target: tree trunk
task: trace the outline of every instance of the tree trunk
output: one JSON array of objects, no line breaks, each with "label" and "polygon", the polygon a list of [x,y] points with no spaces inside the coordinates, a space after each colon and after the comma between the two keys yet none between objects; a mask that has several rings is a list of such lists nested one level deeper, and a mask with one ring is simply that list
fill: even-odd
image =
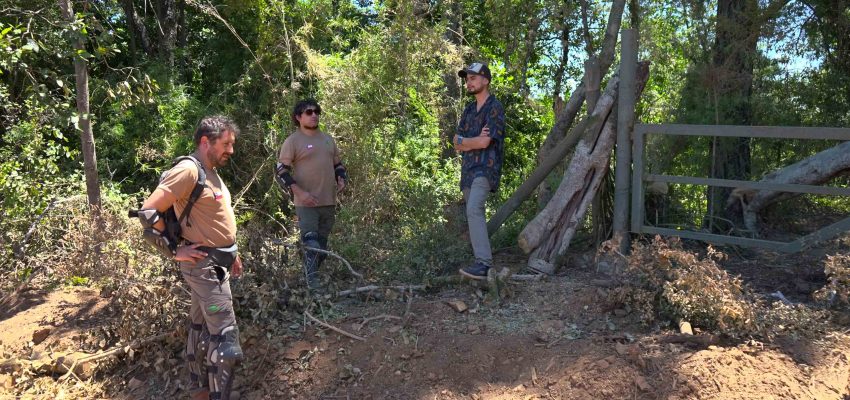
[{"label": "tree trunk", "polygon": [[[798,162],[775,171],[765,176],[760,182],[818,185],[825,183],[837,175],[850,169],[850,140],[814,155]],[[757,191],[739,188],[732,191],[726,208],[733,209],[740,207],[746,227],[753,232],[759,232],[759,213],[766,207],[773,203],[799,195],[798,193],[793,193],[762,190]]]},{"label": "tree trunk", "polygon": [[176,37],[177,48],[183,50],[178,61],[177,70],[182,77],[184,82],[191,82],[191,75],[188,71],[189,60],[188,41],[189,30],[187,25],[186,14],[186,0],[177,0],[177,7],[178,16],[177,25],[177,39]]},{"label": "tree trunk", "polygon": [[[442,77],[446,90],[446,95],[443,99],[443,111],[440,117],[440,130],[444,136],[441,142],[444,146],[440,156],[444,159],[448,159],[456,153],[450,144],[453,137],[456,132],[456,128],[458,121],[458,113],[456,108],[456,104],[461,98],[461,87],[458,83],[457,71],[453,69],[443,73]],[[448,22],[443,37],[447,42],[459,47],[463,45],[463,28],[460,20],[462,12],[460,2],[451,2],[444,10],[443,16]]]},{"label": "tree trunk", "polygon": [[[538,166],[547,158],[552,149],[565,137],[573,123],[585,99],[585,87],[583,82],[573,91],[562,112],[557,115],[556,121],[538,152]],[[606,33],[601,52],[599,56],[601,76],[605,76],[614,59],[616,45],[625,4],[625,0],[614,0],[612,5],[607,24]],[[551,193],[547,185],[543,184],[539,187],[538,204],[542,208],[549,200]]]},{"label": "tree trunk", "polygon": [[136,42],[141,45],[142,51],[147,55],[151,55],[151,48],[150,41],[144,22],[135,11],[134,0],[121,0],[120,3],[125,14],[126,22],[128,27],[132,51],[135,53]]},{"label": "tree trunk", "polygon": [[563,99],[561,95],[564,76],[568,62],[569,52],[569,43],[570,27],[567,16],[568,11],[563,4],[559,16],[559,23],[562,24],[560,41],[561,47],[561,55],[558,66],[555,73],[554,80],[554,87],[552,96],[553,100],[553,111],[555,115],[559,115],[562,111],[564,107]]},{"label": "tree trunk", "polygon": [[526,33],[524,46],[525,53],[520,72],[520,88],[519,90],[520,94],[523,98],[527,98],[529,94],[528,75],[528,68],[536,49],[536,45],[541,23],[541,19],[538,10],[533,10],[533,16],[529,21],[529,27]]},{"label": "tree trunk", "polygon": [[[76,84],[76,100],[79,117],[78,122],[80,132],[84,165],[88,203],[94,219],[99,220],[101,202],[95,145],[91,124],[89,108],[89,96],[87,62],[80,53],[86,51],[80,31],[73,31],[74,38],[71,39],[75,50],[78,54],[74,57],[74,61]],[[75,25],[76,19],[69,0],[59,0],[59,6],[65,19],[70,26]]]},{"label": "tree trunk", "polygon": [[594,52],[590,31],[588,19],[588,8],[589,8],[587,0],[580,0],[581,10],[581,17],[582,21],[583,33],[585,44],[585,50],[588,57],[590,57]]},{"label": "tree trunk", "polygon": [[637,0],[630,0],[629,3],[630,27],[636,31],[640,33],[640,7]]},{"label": "tree trunk", "polygon": [[[753,115],[751,100],[753,85],[754,62],[757,56],[757,44],[762,26],[766,20],[775,16],[787,0],[774,1],[762,13],[757,0],[719,0],[717,4],[717,15],[715,41],[712,57],[712,77],[716,124],[752,125]],[[749,179],[751,171],[751,157],[750,138],[716,138],[713,144],[712,178],[745,180]],[[730,188],[709,187],[708,226],[714,231],[727,231],[741,224],[740,214],[726,212],[725,206],[731,192]]]},{"label": "tree trunk", "polygon": [[[519,245],[526,253],[530,253],[529,266],[542,272],[552,273],[559,258],[565,253],[577,229],[602,182],[609,165],[611,154],[616,138],[616,114],[611,113],[616,100],[620,77],[615,76],[609,82],[605,92],[599,100],[590,119],[605,122],[601,130],[595,129],[587,129],[578,144],[562,181],[555,195],[546,208],[533,219],[520,234]],[[648,77],[648,62],[638,63],[636,74],[638,98],[645,85]]]},{"label": "tree trunk", "polygon": [[[616,99],[620,76],[616,75],[608,82],[607,88],[598,101],[592,115],[588,117],[586,129],[581,132],[580,140],[576,146],[573,157],[565,175],[571,177],[579,172],[574,168],[581,165],[588,167],[588,157],[592,152],[596,138],[600,137],[600,131],[604,130],[606,122]],[[527,253],[540,246],[559,224],[557,222],[562,210],[571,205],[577,205],[575,199],[567,193],[564,184],[569,179],[565,179],[550,202],[524,229],[518,238],[520,247]],[[589,174],[581,173],[582,179]]]},{"label": "tree trunk", "polygon": [[158,5],[157,18],[159,22],[161,33],[159,45],[159,53],[162,60],[164,60],[169,67],[174,67],[174,53],[177,41],[178,23],[179,13],[176,0],[159,0]]}]

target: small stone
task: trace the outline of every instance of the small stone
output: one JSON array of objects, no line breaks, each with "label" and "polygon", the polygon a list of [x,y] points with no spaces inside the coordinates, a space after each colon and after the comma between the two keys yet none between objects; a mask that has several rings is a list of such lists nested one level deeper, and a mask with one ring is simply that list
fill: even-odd
[{"label": "small stone", "polygon": [[41,343],[49,336],[51,332],[51,328],[45,328],[43,329],[37,330],[33,332],[32,337],[32,342],[36,345],[40,344]]},{"label": "small stone", "polygon": [[610,364],[607,361],[603,360],[598,360],[600,361],[596,362],[596,366],[601,370],[605,370],[605,369],[609,368]]},{"label": "small stone", "polygon": [[290,348],[286,350],[283,356],[285,360],[297,360],[299,359],[313,348],[312,344],[306,341],[299,341],[292,344]]},{"label": "small stone", "polygon": [[638,374],[635,378],[635,382],[638,387],[641,391],[648,392],[652,390],[653,389],[651,385],[647,382],[646,378]]},{"label": "small stone", "polygon": [[457,312],[460,313],[464,312],[464,311],[468,310],[468,306],[462,301],[457,299],[453,300],[446,301],[447,306],[448,305]]},{"label": "small stone", "polygon": [[525,391],[526,387],[524,384],[519,384],[521,385],[518,385],[511,390],[514,392],[518,392]]},{"label": "small stone", "polygon": [[395,325],[391,327],[388,330],[389,333],[395,333],[399,332],[402,328],[403,327],[399,325]]},{"label": "small stone", "polygon": [[429,380],[433,380],[437,379],[437,375],[432,372],[429,372],[427,375],[427,379]]},{"label": "small stone", "polygon": [[633,346],[631,346],[624,344],[618,342],[618,343],[615,344],[615,349],[619,355],[624,356],[630,354],[633,350]]},{"label": "small stone", "polygon": [[145,381],[133,377],[130,381],[129,380],[128,386],[130,390],[134,390],[144,385]]},{"label": "small stone", "polygon": [[628,313],[626,310],[617,308],[619,309],[617,309],[614,310],[614,315],[618,317],[624,317],[629,314]]}]

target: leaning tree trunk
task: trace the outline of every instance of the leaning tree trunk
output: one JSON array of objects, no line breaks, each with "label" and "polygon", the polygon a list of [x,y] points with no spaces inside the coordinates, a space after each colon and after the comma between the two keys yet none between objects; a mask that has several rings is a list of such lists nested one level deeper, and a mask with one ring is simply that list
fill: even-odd
[{"label": "leaning tree trunk", "polygon": [[[557,259],[565,253],[575,233],[595,195],[605,175],[616,138],[616,115],[611,112],[616,101],[619,84],[619,76],[614,76],[609,82],[604,94],[600,98],[590,118],[593,121],[605,121],[600,131],[597,123],[592,123],[590,128],[585,131],[575,150],[560,186],[550,202],[523,230],[519,238],[519,245],[527,253],[531,253],[528,266],[541,272],[550,273],[554,272]],[[641,62],[636,73],[638,94],[643,91],[648,75],[648,62]]]},{"label": "leaning tree trunk", "polygon": [[[542,163],[567,134],[583,104],[586,97],[584,79],[582,79],[582,83],[574,90],[563,109],[557,116],[556,121],[538,152],[538,165]],[[609,14],[605,37],[599,57],[600,75],[605,76],[614,59],[618,35],[625,6],[625,0],[614,0]],[[538,189],[538,203],[542,208],[548,202],[551,195],[547,186],[544,182]]]},{"label": "leaning tree trunk", "polygon": [[[837,175],[850,169],[850,141],[848,141],[807,158],[798,162],[775,171],[767,175],[761,180],[762,182],[816,185],[825,183]],[[763,190],[757,191],[739,188],[733,191],[726,208],[742,207],[743,221],[747,228],[753,232],[759,232],[759,213],[766,207],[772,203],[799,195],[798,193],[793,193]]]},{"label": "leaning tree trunk", "polygon": [[[81,54],[86,50],[80,32],[73,32],[72,43],[77,54],[74,57],[74,61],[76,84],[76,102],[79,116],[78,123],[80,131],[88,200],[88,204],[94,218],[99,221],[101,200],[94,139],[91,126],[89,107],[89,96],[87,63]],[[59,0],[59,5],[63,16],[69,25],[73,26],[76,20],[69,0]]]}]

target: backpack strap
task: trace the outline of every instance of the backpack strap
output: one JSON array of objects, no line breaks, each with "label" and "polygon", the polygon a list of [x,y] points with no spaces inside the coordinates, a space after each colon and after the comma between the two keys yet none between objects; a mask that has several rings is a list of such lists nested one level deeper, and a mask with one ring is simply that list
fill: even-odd
[{"label": "backpack strap", "polygon": [[[194,157],[189,155],[176,158],[173,162],[172,166],[175,166],[182,161],[187,160],[193,161],[197,168],[198,172],[198,179],[194,188],[189,197],[187,205],[179,217],[178,222],[181,224],[189,215],[194,204],[200,196],[206,187],[206,174],[202,164]],[[187,225],[191,227],[191,225],[187,220]]]}]

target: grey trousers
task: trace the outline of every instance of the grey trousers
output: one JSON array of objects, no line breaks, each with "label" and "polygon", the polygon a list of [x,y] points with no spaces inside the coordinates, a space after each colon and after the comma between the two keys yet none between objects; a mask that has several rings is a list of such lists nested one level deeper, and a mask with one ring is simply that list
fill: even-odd
[{"label": "grey trousers", "polygon": [[[206,324],[210,333],[217,336],[224,328],[236,324],[235,314],[233,310],[229,271],[220,267],[215,267],[208,264],[198,264],[186,262],[180,262],[180,268],[182,276],[190,288],[191,294],[190,319],[195,324]],[[219,281],[219,274],[223,274],[223,279]]]},{"label": "grey trousers", "polygon": [[322,206],[318,207],[295,207],[297,217],[302,236],[309,232],[317,232],[321,237],[326,238],[329,236],[335,222],[335,206]]},{"label": "grey trousers", "polygon": [[466,203],[466,212],[469,230],[470,240],[472,245],[475,261],[488,266],[492,266],[492,252],[486,224],[485,206],[487,198],[490,192],[490,185],[487,177],[478,177],[473,180],[470,189],[464,189],[463,192]]}]

